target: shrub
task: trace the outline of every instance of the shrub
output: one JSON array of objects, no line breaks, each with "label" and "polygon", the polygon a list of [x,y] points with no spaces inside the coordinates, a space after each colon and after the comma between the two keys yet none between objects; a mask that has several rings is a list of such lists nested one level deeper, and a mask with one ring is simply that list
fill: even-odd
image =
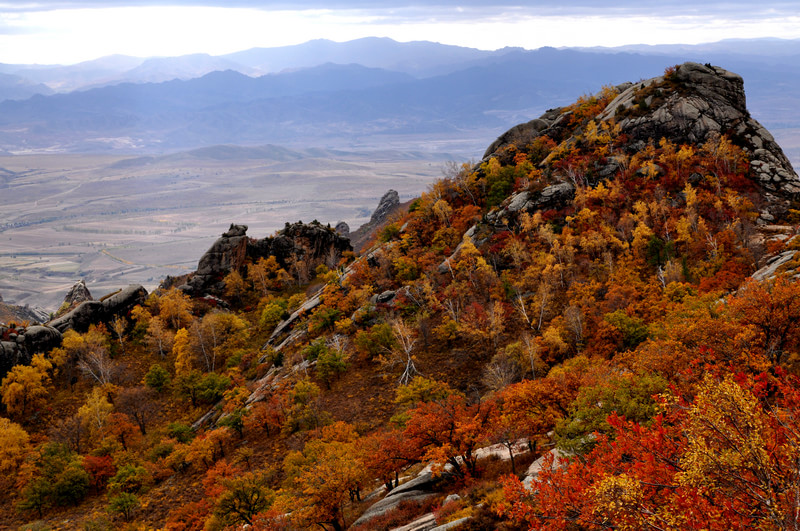
[{"label": "shrub", "polygon": [[624,348],[632,350],[646,339],[649,335],[649,331],[647,326],[642,319],[630,316],[623,310],[617,310],[604,316],[605,321],[618,329],[622,333]]},{"label": "shrub", "polygon": [[198,398],[207,403],[214,403],[220,400],[227,389],[231,384],[231,380],[228,376],[219,375],[215,373],[206,373],[200,380],[198,392]]},{"label": "shrub", "polygon": [[347,369],[347,364],[342,353],[335,349],[328,349],[318,356],[317,360],[316,371],[317,377],[325,383],[326,387],[330,388],[330,382]]},{"label": "shrub", "polygon": [[109,490],[113,492],[132,493],[136,493],[141,491],[147,486],[152,483],[152,476],[148,470],[143,466],[131,463],[129,463],[120,467],[115,475],[109,480]]},{"label": "shrub", "polygon": [[190,442],[194,438],[195,434],[192,428],[189,426],[179,422],[174,422],[167,425],[167,430],[170,436],[179,442],[184,444]]},{"label": "shrub", "polygon": [[138,497],[130,493],[124,492],[110,499],[109,510],[112,512],[122,515],[126,521],[130,521],[135,511],[139,506],[140,503]]},{"label": "shrub", "polygon": [[144,382],[146,386],[155,390],[161,392],[170,385],[170,374],[165,368],[157,364],[153,364],[144,377]]},{"label": "shrub", "polygon": [[383,228],[379,231],[378,238],[380,242],[385,243],[392,240],[397,238],[400,233],[400,227],[395,223],[390,223]]}]

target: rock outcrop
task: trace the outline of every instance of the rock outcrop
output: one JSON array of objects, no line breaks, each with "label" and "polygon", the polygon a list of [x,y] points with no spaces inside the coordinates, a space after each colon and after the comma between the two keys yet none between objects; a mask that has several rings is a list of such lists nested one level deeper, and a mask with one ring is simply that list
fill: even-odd
[{"label": "rock outcrop", "polygon": [[[598,123],[613,120],[620,128],[620,132],[629,139],[628,149],[632,153],[646,146],[648,142],[658,143],[663,137],[675,143],[701,144],[723,134],[744,150],[750,161],[750,177],[760,188],[766,202],[759,222],[766,224],[784,216],[788,211],[791,201],[800,196],[800,179],[787,158],[770,133],[747,112],[743,80],[740,76],[719,67],[688,62],[678,66],[673,71],[661,76],[637,83],[627,83],[614,88],[619,93],[594,120]],[[565,109],[551,109],[537,119],[514,127],[499,137],[486,152],[483,158],[514,156],[502,149],[513,143],[519,145],[528,144],[539,136],[546,135],[557,142],[569,142],[567,125],[571,112]],[[597,168],[594,179],[600,179],[614,175],[615,168]],[[528,197],[516,197],[510,201],[515,207],[527,203]]]},{"label": "rock outcrop", "polygon": [[247,225],[231,225],[230,229],[224,233],[200,259],[197,269],[180,288],[192,296],[221,295],[224,289],[224,277],[232,271],[237,270],[243,273],[248,260],[255,262],[262,258],[274,257],[280,266],[292,274],[302,276],[311,274],[320,263],[326,263],[330,266],[335,266],[344,252],[352,250],[349,240],[331,228],[316,221],[308,224],[300,222],[289,224],[272,236],[261,239],[251,239],[246,235]]},{"label": "rock outcrop", "polygon": [[61,332],[71,329],[81,333],[87,331],[90,325],[102,323],[109,324],[117,316],[125,316],[138,304],[144,304],[148,294],[145,288],[140,285],[131,285],[106,297],[99,301],[84,301],[71,311],[47,323],[51,327]]},{"label": "rock outcrop", "polygon": [[354,250],[360,252],[376,231],[389,220],[390,216],[400,208],[399,194],[395,190],[389,189],[381,198],[376,209],[372,213],[370,221],[351,232],[349,236]]},{"label": "rock outcrop", "polygon": [[344,252],[353,250],[348,239],[340,235],[333,229],[315,221],[308,224],[300,222],[288,224],[273,236],[249,242],[246,255],[254,261],[271,256],[275,257],[279,265],[288,271],[295,269],[302,263],[309,271],[313,271],[319,263],[328,262],[329,267],[334,267]]},{"label": "rock outcrop", "polygon": [[568,206],[575,197],[575,188],[571,183],[564,182],[548,186],[537,192],[523,191],[512,196],[507,202],[504,209],[494,210],[487,215],[487,219],[490,223],[497,224],[510,214],[516,214],[520,212],[533,212],[537,210],[543,210],[552,209],[557,210]]},{"label": "rock outcrop", "polygon": [[14,328],[6,326],[0,326],[0,380],[4,377],[13,366],[20,364],[29,364],[34,354],[48,351],[61,344],[62,335],[57,329],[47,326],[35,325],[26,327]]},{"label": "rock outcrop", "polygon": [[340,235],[344,237],[349,237],[350,233],[350,228],[348,224],[344,221],[339,221],[334,228],[336,232]]},{"label": "rock outcrop", "polygon": [[377,224],[383,222],[396,207],[400,204],[398,192],[391,189],[385,193],[380,200],[378,206],[371,216],[369,224]]},{"label": "rock outcrop", "polygon": [[64,301],[55,315],[55,318],[60,317],[77,307],[82,302],[94,300],[89,290],[86,285],[84,280],[77,281],[65,296]]},{"label": "rock outcrop", "polygon": [[185,285],[180,288],[194,295],[201,295],[207,293],[220,293],[224,286],[222,279],[232,270],[241,269],[244,265],[247,254],[248,237],[246,236],[247,226],[231,224],[229,229],[205,252],[199,261],[197,270]]},{"label": "rock outcrop", "polygon": [[419,502],[436,495],[437,491],[437,485],[444,480],[448,478],[448,474],[442,474],[438,476],[434,476],[428,471],[407,482],[402,484],[389,492],[385,497],[368,508],[353,524],[353,526],[362,525],[367,523],[371,520],[388,512],[394,509],[402,502]]},{"label": "rock outcrop", "polygon": [[43,322],[47,320],[49,316],[48,311],[39,307],[30,307],[26,305],[21,306],[7,303],[0,300],[0,323],[8,323],[39,322]]},{"label": "rock outcrop", "polygon": [[[13,366],[21,364],[29,364],[34,354],[42,352],[47,352],[61,344],[63,333],[71,329],[81,333],[87,331],[90,325],[102,323],[109,324],[117,316],[127,316],[134,306],[144,303],[148,293],[141,285],[132,285],[105,297],[101,301],[87,300],[78,303],[73,309],[50,321],[47,325],[19,326],[0,326],[0,380]],[[69,305],[90,294],[81,280],[72,288],[65,299],[65,305]]]}]

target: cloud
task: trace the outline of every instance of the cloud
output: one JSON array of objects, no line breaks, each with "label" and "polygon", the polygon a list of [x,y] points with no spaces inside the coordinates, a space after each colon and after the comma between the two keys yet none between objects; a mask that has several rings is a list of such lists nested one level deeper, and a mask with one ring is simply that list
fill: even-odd
[{"label": "cloud", "polygon": [[271,1],[251,0],[51,0],[24,2],[11,2],[0,0],[0,11],[28,11],[62,9],[155,6],[243,7],[270,10],[338,9],[375,9],[432,8],[442,7],[457,8],[516,8],[535,9],[544,11],[561,10],[569,11],[574,10],[623,11],[640,14],[652,14],[659,11],[684,12],[688,14],[762,11],[771,9],[779,11],[796,11],[796,2],[792,0],[777,0],[755,3],[751,0],[716,0],[699,2],[695,0],[637,0],[598,2],[594,0],[567,0],[556,2],[549,0],[530,0],[489,2],[485,0],[433,0],[415,3],[399,0],[283,0]]},{"label": "cloud", "polygon": [[690,0],[555,0],[503,1],[489,4],[487,0],[415,0],[418,5],[392,0],[258,0],[0,0],[0,62],[72,63],[114,53],[143,57],[177,55],[200,52],[220,55],[249,48],[291,45],[319,38],[342,41],[370,36],[387,37],[400,41],[425,40],[492,50],[512,45],[531,49],[543,46],[612,46],[643,43],[651,44],[708,42],[735,37],[749,38],[766,37],[797,38],[800,24],[794,1],[768,0],[754,5],[751,0],[704,1]]},{"label": "cloud", "polygon": [[759,19],[797,15],[797,0],[769,0],[758,2],[750,0],[609,0],[602,2],[595,0],[527,0],[491,2],[487,0],[418,0],[411,2],[400,0],[168,0],[37,0],[16,2],[0,0],[0,17],[5,13],[18,13],[78,9],[99,9],[137,7],[190,7],[245,8],[263,11],[297,11],[320,10],[330,12],[352,11],[383,17],[393,17],[397,23],[406,20],[411,22],[433,17],[449,20],[466,20],[475,17],[521,14],[532,16],[658,16],[681,17],[711,16],[726,19]]}]

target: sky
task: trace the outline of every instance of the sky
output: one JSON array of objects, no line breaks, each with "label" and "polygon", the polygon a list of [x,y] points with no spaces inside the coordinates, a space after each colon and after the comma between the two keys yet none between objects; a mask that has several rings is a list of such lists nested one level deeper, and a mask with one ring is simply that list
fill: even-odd
[{"label": "sky", "polygon": [[47,1],[0,0],[0,63],[31,64],[71,64],[113,54],[122,54],[140,57],[173,56],[195,53],[219,55],[256,47],[286,46],[321,38],[342,42],[367,36],[388,37],[401,42],[423,40],[490,50],[511,46],[533,49],[545,46],[616,46],[628,44],[695,44],[725,39],[771,37],[791,39],[800,38],[800,10],[796,1],[615,0],[532,0],[513,3],[472,0],[436,0],[419,4],[389,0],[303,0],[270,2],[251,0],[51,0]]}]

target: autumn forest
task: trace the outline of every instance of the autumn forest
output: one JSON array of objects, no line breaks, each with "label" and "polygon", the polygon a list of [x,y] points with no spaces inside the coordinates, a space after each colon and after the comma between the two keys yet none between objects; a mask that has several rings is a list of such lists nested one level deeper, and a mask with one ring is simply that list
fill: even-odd
[{"label": "autumn forest", "polygon": [[[60,345],[12,368],[2,380],[0,430],[0,520],[3,528],[43,529],[288,530],[293,529],[390,530],[428,516],[429,526],[463,530],[584,529],[796,529],[800,522],[800,285],[795,281],[800,241],[795,235],[800,212],[792,186],[798,175],[765,181],[758,169],[780,165],[780,149],[730,97],[735,75],[709,65],[670,66],[661,78],[602,90],[512,130],[496,142],[481,161],[449,165],[423,195],[395,210],[361,250],[246,258],[217,278],[218,291],[198,296],[168,281],[131,310],[80,330],[66,330]],[[400,498],[404,484],[428,477],[425,488],[380,511],[370,508],[382,499]],[[31,323],[9,323],[1,329],[4,342]]]}]

